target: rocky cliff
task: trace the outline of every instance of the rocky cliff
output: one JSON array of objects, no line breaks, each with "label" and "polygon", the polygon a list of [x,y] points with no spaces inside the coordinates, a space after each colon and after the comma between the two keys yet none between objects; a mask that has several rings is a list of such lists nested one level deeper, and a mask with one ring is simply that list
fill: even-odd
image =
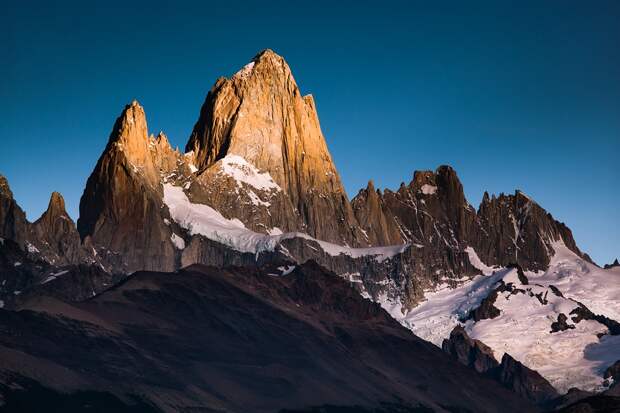
[{"label": "rocky cliff", "polygon": [[52,193],[47,210],[43,213],[41,217],[33,223],[27,220],[26,215],[13,197],[13,194],[5,177],[0,174],[0,238],[5,238],[13,241],[32,257],[36,259],[40,259],[54,265],[75,264],[81,262],[90,262],[90,256],[83,249],[74,223],[65,210],[64,200],[59,192]]},{"label": "rocky cliff", "polygon": [[[513,195],[490,196],[486,192],[477,211],[466,201],[462,185],[455,171],[450,166],[441,166],[435,171],[415,171],[413,180],[407,185],[402,184],[396,192],[385,190],[382,194],[378,191],[363,190],[351,201],[359,221],[367,223],[365,229],[372,245],[382,245],[386,240],[392,243],[407,242],[431,246],[438,250],[451,251],[455,255],[469,247],[473,248],[481,260],[487,265],[505,266],[514,263],[528,270],[536,271],[546,269],[554,253],[552,244],[560,240],[570,249],[590,262],[590,258],[579,250],[569,228],[557,221],[539,205],[518,189]],[[459,269],[455,262],[450,262],[450,269]]]},{"label": "rocky cliff", "polygon": [[[187,152],[193,152],[206,185],[213,181],[213,175],[220,171],[235,176],[235,169],[254,168],[269,175],[275,185],[253,185],[259,199],[255,204],[268,206],[266,215],[275,213],[274,218],[265,223],[268,228],[276,227],[286,231],[301,231],[323,240],[354,246],[365,245],[366,241],[357,223],[320,127],[314,100],[311,95],[302,96],[289,67],[282,57],[269,50],[264,50],[230,79],[220,78],[208,94],[186,148]],[[236,210],[229,197],[220,194],[204,198],[213,206],[230,214],[237,213],[236,217],[258,229],[251,221],[247,210]],[[266,205],[274,196],[278,199],[272,204]],[[277,196],[281,190],[283,197]]]},{"label": "rocky cliff", "polygon": [[107,269],[113,272],[130,272],[141,269],[170,270],[177,268],[175,250],[171,238],[172,231],[163,220],[166,216],[162,202],[163,193],[161,184],[163,177],[188,175],[192,172],[185,157],[171,148],[164,134],[149,137],[144,109],[135,101],[125,108],[114,124],[108,143],[88,181],[80,202],[80,217],[78,221],[78,229],[83,242],[93,246],[99,259]]}]

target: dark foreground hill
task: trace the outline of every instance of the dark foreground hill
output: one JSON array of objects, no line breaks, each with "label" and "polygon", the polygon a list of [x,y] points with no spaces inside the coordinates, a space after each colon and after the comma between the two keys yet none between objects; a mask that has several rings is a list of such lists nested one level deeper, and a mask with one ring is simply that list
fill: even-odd
[{"label": "dark foreground hill", "polygon": [[311,262],[297,267],[216,269],[197,265],[175,273],[139,272],[107,291],[81,303],[68,303],[46,296],[33,296],[16,311],[0,310],[0,381],[4,412],[30,411],[209,412],[250,412],[307,411],[322,406],[322,411],[443,412],[528,412],[536,409],[498,384],[449,359],[440,349],[418,338],[391,318],[380,306],[361,297],[348,283]]}]

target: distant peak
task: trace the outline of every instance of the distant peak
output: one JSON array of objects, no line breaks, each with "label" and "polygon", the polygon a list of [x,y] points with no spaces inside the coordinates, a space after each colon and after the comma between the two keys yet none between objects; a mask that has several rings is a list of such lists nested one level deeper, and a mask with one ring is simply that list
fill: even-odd
[{"label": "distant peak", "polygon": [[370,192],[374,192],[375,190],[375,188],[373,180],[372,179],[368,181],[367,186],[367,191]]},{"label": "distant peak", "polygon": [[519,197],[523,198],[527,201],[531,201],[532,199],[526,194],[522,191],[516,188],[514,196],[517,198],[519,198]]},{"label": "distant peak", "polygon": [[51,194],[49,203],[46,211],[42,215],[37,222],[49,222],[61,217],[68,217],[65,207],[65,202],[63,196],[58,192],[55,191]]},{"label": "distant peak", "polygon": [[252,61],[257,62],[261,60],[268,59],[283,59],[281,56],[276,53],[271,49],[267,48],[268,49],[264,49],[255,55]]},{"label": "distant peak", "polygon": [[130,104],[126,105],[114,124],[109,140],[109,144],[123,152],[134,161],[142,165],[149,140],[145,111],[137,100],[133,100]]},{"label": "distant peak", "polygon": [[51,193],[51,195],[48,208],[58,208],[64,211],[65,209],[65,203],[64,199],[60,193],[55,191]]},{"label": "distant peak", "polygon": [[3,195],[11,199],[13,198],[13,195],[9,185],[8,181],[5,176],[4,176],[0,174],[0,195]]},{"label": "distant peak", "polygon": [[254,56],[250,62],[244,66],[237,72],[233,75],[233,79],[242,80],[250,78],[255,72],[259,72],[263,74],[261,77],[266,77],[263,75],[282,77],[290,73],[290,69],[287,64],[284,58],[275,53],[270,49],[265,49]]}]

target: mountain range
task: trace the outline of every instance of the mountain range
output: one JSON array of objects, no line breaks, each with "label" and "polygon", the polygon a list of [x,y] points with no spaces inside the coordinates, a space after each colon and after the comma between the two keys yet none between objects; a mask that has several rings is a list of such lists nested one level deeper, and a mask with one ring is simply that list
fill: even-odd
[{"label": "mountain range", "polygon": [[618,406],[620,345],[620,266],[599,267],[577,246],[570,229],[523,192],[484,196],[477,210],[467,200],[455,169],[442,165],[434,171],[417,171],[396,190],[377,190],[372,181],[352,199],[348,198],[322,133],[313,96],[302,95],[284,58],[266,49],[230,78],[219,78],[207,95],[183,153],[172,148],[165,134],[150,135],[144,108],[135,100],[125,107],[115,121],[106,146],[86,184],[81,200],[77,224],[67,214],[62,196],[54,191],[47,209],[37,221],[30,223],[14,198],[6,179],[0,175],[0,363],[0,388],[7,410],[36,407],[27,395],[36,394],[51,406],[106,405],[129,411],[315,411],[365,411],[478,411],[566,409]]}]

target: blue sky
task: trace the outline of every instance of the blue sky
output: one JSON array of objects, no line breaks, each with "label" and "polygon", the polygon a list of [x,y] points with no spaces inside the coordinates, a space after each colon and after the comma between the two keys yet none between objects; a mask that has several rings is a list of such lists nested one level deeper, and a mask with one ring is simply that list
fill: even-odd
[{"label": "blue sky", "polygon": [[272,48],[287,59],[303,93],[314,94],[324,134],[350,197],[372,177],[378,187],[397,188],[401,181],[409,181],[415,169],[433,169],[442,164],[451,164],[458,172],[470,202],[477,207],[483,193],[513,192],[517,187],[530,195],[557,218],[572,227],[578,245],[602,264],[620,255],[620,75],[620,1],[420,2],[219,2],[224,4],[169,2],[57,2],[3,2],[0,78],[0,173],[7,176],[17,199],[32,221],[45,209],[51,191],[58,190],[65,196],[69,213],[76,219],[79,201],[85,182],[107,141],[113,123],[125,104],[137,98],[145,107],[151,132],[165,131],[174,145],[184,146],[206,94],[218,76],[233,74],[261,49]]}]

